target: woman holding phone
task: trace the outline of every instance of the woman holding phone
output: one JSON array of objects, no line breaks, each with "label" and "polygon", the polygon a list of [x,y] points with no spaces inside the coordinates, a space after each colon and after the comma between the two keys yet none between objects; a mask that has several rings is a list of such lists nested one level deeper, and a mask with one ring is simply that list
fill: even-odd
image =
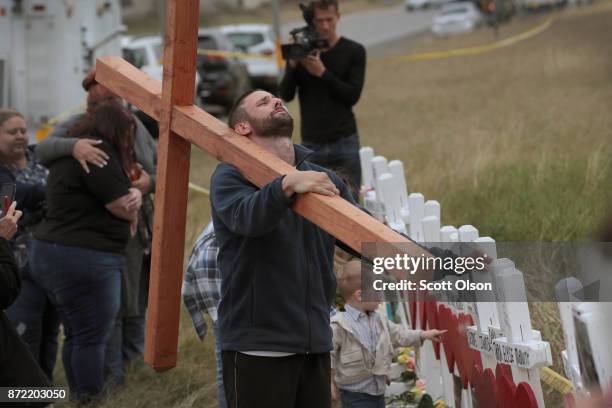
[{"label": "woman holding phone", "polygon": [[11,242],[16,262],[22,278],[20,295],[6,312],[9,319],[47,376],[51,381],[57,355],[59,327],[59,317],[44,291],[31,277],[28,259],[28,249],[34,228],[41,221],[44,214],[45,189],[48,170],[37,161],[33,151],[33,147],[28,145],[29,141],[25,119],[19,112],[11,109],[0,109],[0,183],[12,183],[16,184],[15,199],[18,204],[18,209],[24,213],[20,221],[18,230]]},{"label": "woman holding phone", "polygon": [[31,254],[33,276],[43,286],[58,310],[66,335],[62,356],[68,382],[73,393],[79,401],[86,402],[98,397],[104,389],[104,364],[105,348],[119,309],[120,301],[121,270],[124,264],[124,255],[127,242],[137,223],[138,211],[143,201],[139,190],[130,186],[129,175],[135,165],[133,147],[135,124],[131,114],[121,104],[111,101],[97,107],[72,128],[70,134],[74,137],[94,137],[103,141],[98,146],[110,157],[108,164],[102,168],[92,166],[88,173],[70,156],[51,163],[47,187],[47,216],[35,231]]},{"label": "woman holding phone", "polygon": [[16,207],[16,201],[7,209],[3,208],[4,213],[0,219],[0,387],[44,387],[48,385],[44,374],[25,345],[16,332],[12,324],[6,317],[2,310],[10,306],[18,296],[21,288],[21,281],[20,276],[9,241],[17,231],[17,223],[22,214]]}]

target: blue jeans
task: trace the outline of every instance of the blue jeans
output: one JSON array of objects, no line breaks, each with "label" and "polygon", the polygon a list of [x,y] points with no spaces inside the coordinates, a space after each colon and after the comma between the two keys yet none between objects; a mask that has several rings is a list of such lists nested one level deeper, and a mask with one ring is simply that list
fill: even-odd
[{"label": "blue jeans", "polygon": [[22,282],[20,294],[14,303],[6,310],[6,314],[15,327],[21,338],[27,345],[30,351],[51,383],[57,356],[59,328],[59,315],[44,290],[32,277],[30,271],[30,265],[26,264],[21,270]]},{"label": "blue jeans", "polygon": [[340,397],[342,405],[342,408],[385,408],[385,400],[384,395],[376,396],[371,395],[364,393],[354,392],[340,389]]},{"label": "blue jeans", "polygon": [[340,177],[344,179],[353,197],[357,200],[359,195],[359,190],[361,186],[361,169],[359,153],[360,146],[358,134],[356,133],[350,136],[341,138],[331,143],[320,143],[302,142],[303,146],[315,152],[306,159],[313,163],[337,172]]},{"label": "blue jeans", "polygon": [[112,335],[107,345],[107,351],[105,357],[105,376],[113,382],[117,384],[123,384],[124,380],[124,364],[128,363],[143,356],[144,348],[146,317],[146,313],[148,298],[148,283],[150,263],[150,257],[142,265],[142,273],[138,303],[138,316],[123,317],[119,314],[115,322]]},{"label": "blue jeans", "polygon": [[216,370],[216,374],[218,390],[218,404],[219,408],[227,408],[227,402],[225,394],[224,384],[223,379],[223,369],[221,347],[221,340],[218,323],[218,320],[213,322],[213,328],[215,339],[215,348]]},{"label": "blue jeans", "polygon": [[66,246],[33,239],[31,263],[32,276],[44,289],[58,311],[64,328],[65,338],[62,357],[67,379],[71,389],[78,400],[87,401],[101,394],[104,388],[104,358],[107,342],[111,334],[120,306],[121,269],[124,262],[124,256],[95,250]]}]

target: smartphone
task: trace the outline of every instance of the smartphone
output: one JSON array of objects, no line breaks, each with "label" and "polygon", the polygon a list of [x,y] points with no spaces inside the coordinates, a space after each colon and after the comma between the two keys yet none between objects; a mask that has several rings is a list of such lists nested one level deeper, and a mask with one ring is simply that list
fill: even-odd
[{"label": "smartphone", "polygon": [[5,216],[8,209],[14,200],[15,199],[16,185],[15,183],[3,183],[0,188],[0,218]]}]

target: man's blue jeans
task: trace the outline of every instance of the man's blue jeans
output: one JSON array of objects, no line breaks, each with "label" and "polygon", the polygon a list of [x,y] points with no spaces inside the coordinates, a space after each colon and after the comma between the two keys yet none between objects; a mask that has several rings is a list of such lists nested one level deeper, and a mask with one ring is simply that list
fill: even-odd
[{"label": "man's blue jeans", "polygon": [[356,133],[350,136],[341,138],[331,143],[320,143],[302,142],[303,146],[313,150],[313,154],[306,159],[313,163],[337,172],[339,176],[343,178],[356,201],[359,195],[359,190],[361,186],[361,169],[359,153],[360,146],[358,134]]},{"label": "man's blue jeans", "polygon": [[213,321],[213,328],[215,339],[215,351],[216,367],[217,365],[216,371],[218,391],[218,404],[219,408],[227,408],[227,403],[226,399],[224,386],[223,379],[221,344],[220,331],[219,333],[218,321]]},{"label": "man's blue jeans", "polygon": [[370,395],[365,393],[361,393],[344,390],[340,388],[340,397],[342,405],[342,408],[385,408],[385,400],[384,395],[376,396]]},{"label": "man's blue jeans", "polygon": [[58,311],[64,328],[65,338],[62,356],[68,382],[77,399],[83,401],[93,399],[104,390],[104,377],[103,372],[106,344],[111,334],[120,307],[121,269],[125,259],[121,255],[94,250],[67,246],[36,240],[32,240],[32,276],[44,289]]}]

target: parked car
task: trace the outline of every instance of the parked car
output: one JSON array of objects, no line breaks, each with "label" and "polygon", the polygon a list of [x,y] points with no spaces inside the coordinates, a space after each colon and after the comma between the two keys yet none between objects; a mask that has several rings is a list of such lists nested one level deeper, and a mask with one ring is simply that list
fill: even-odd
[{"label": "parked car", "polygon": [[[163,55],[163,45],[160,36],[146,36],[138,37],[124,36],[121,40],[121,46],[124,59],[133,65],[157,80],[161,82],[163,78],[163,65],[162,61]],[[196,72],[196,87],[199,80],[199,76]]]},{"label": "parked car", "polygon": [[121,39],[121,45],[124,59],[154,78],[161,81],[163,77],[163,66],[161,62],[163,54],[162,42],[160,36],[152,36],[134,37],[126,36]]},{"label": "parked car", "polygon": [[450,3],[442,7],[440,11],[436,15],[433,20],[432,31],[435,35],[442,36],[458,33],[468,32],[483,24],[484,20],[483,15],[474,3],[470,2],[458,2],[454,3]]},{"label": "parked car", "polygon": [[280,72],[277,59],[275,42],[275,38],[272,26],[267,24],[239,24],[237,25],[227,25],[218,27],[232,42],[238,49],[255,56],[242,58],[247,66],[247,68],[253,86],[257,88],[262,88],[270,91],[276,94]]},{"label": "parked car", "polygon": [[440,7],[445,4],[452,2],[454,0],[406,0],[405,5],[407,11],[411,11],[423,9],[435,8]]},{"label": "parked car", "polygon": [[244,93],[252,88],[246,64],[238,56],[239,51],[229,39],[221,30],[214,28],[210,29],[199,29],[198,34],[198,47],[197,70],[201,78],[197,93],[200,104],[207,104],[220,105],[228,113],[235,101]]}]

